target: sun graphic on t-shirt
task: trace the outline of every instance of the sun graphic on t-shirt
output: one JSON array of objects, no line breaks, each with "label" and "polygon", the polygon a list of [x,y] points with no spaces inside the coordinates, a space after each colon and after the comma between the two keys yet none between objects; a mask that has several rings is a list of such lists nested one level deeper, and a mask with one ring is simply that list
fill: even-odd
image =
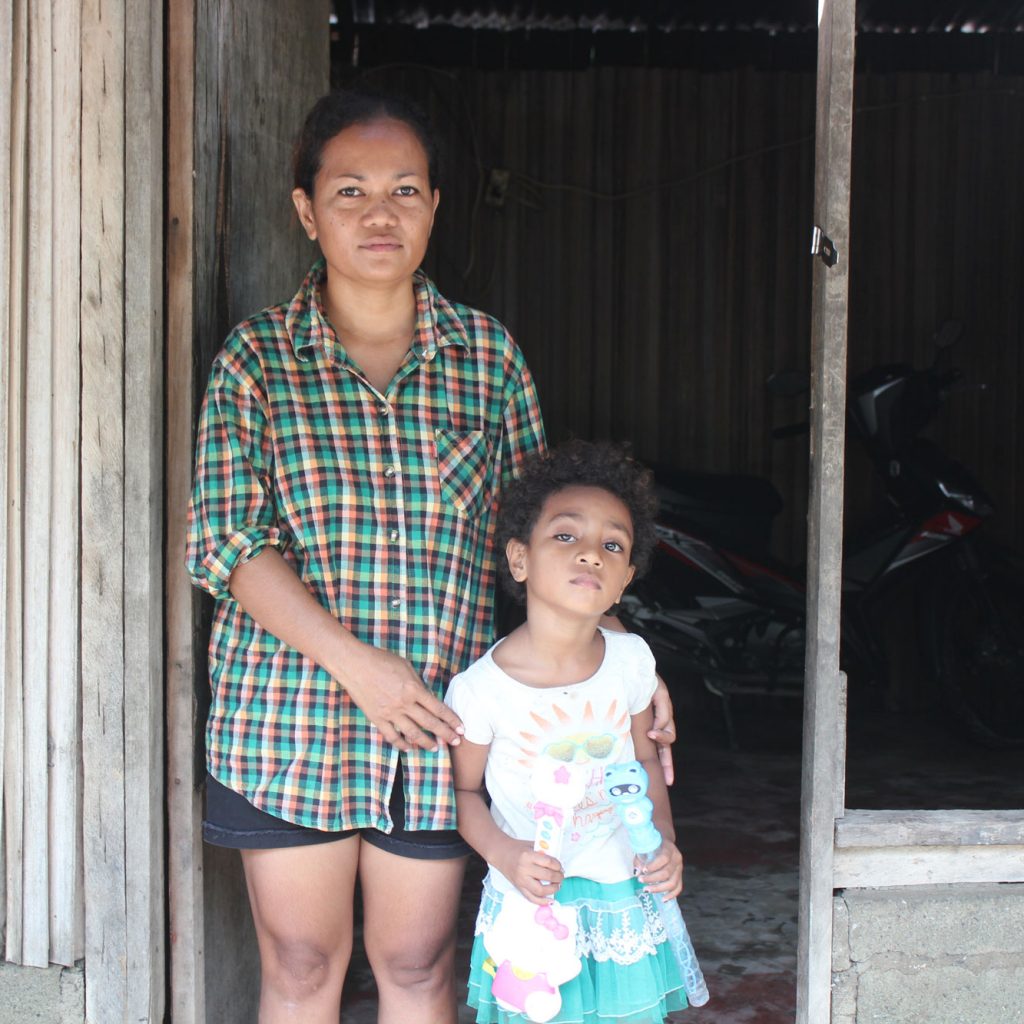
[{"label": "sun graphic on t-shirt", "polygon": [[620,753],[628,730],[630,718],[628,710],[614,698],[603,712],[596,712],[589,700],[584,707],[582,716],[568,714],[558,703],[552,703],[545,715],[532,710],[529,715],[537,725],[537,732],[521,731],[521,764],[528,767],[537,757],[545,756],[555,761],[576,765],[609,762]]}]

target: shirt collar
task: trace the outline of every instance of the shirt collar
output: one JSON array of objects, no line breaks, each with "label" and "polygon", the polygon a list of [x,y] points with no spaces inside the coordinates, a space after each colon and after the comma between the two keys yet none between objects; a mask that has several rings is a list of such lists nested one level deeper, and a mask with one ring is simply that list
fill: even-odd
[{"label": "shirt collar", "polygon": [[[452,304],[439,293],[435,284],[419,269],[412,278],[416,299],[417,318],[412,348],[420,362],[430,362],[436,355],[438,349],[452,345],[459,345],[468,351],[470,342],[467,330]],[[304,362],[309,358],[310,351],[319,345],[329,354],[334,344],[333,334],[328,328],[322,309],[320,290],[326,278],[326,265],[322,256],[313,265],[287,309],[286,326],[297,359]]]}]

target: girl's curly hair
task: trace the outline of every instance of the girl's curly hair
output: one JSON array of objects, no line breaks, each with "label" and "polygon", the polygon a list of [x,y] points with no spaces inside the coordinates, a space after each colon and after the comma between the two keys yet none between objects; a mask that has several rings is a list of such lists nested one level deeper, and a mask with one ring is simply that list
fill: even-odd
[{"label": "girl's curly hair", "polygon": [[[511,539],[527,541],[535,526],[544,504],[553,494],[574,486],[600,488],[612,494],[626,506],[632,519],[633,538],[631,561],[639,577],[648,567],[656,542],[654,520],[658,505],[652,472],[633,458],[627,444],[571,440],[549,451],[532,456],[522,467],[521,474],[503,493],[497,519],[495,546],[499,561],[504,562],[505,548]],[[519,602],[525,601],[525,585],[513,579],[506,563],[500,577],[505,590]]]}]

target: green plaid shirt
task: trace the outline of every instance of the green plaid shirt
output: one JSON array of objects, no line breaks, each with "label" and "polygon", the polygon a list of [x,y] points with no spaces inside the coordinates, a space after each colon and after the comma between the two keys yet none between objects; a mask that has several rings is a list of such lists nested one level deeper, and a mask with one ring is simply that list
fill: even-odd
[{"label": "green plaid shirt", "polygon": [[[201,414],[194,490],[190,507],[187,564],[194,583],[218,598],[208,656],[213,696],[207,727],[208,767],[217,779],[272,815],[322,830],[391,826],[387,806],[400,752],[387,743],[326,671],[258,626],[232,598],[227,585],[233,568],[268,546],[277,547],[317,599],[360,639],[406,657],[439,698],[451,678],[483,653],[493,638],[493,516],[503,483],[515,474],[522,459],[545,443],[535,388],[522,355],[501,324],[478,311],[446,301],[424,275],[416,274],[417,323],[412,347],[385,393],[378,393],[350,362],[323,315],[319,292],[325,273],[322,260],[313,267],[291,304],[267,309],[235,328],[215,360]],[[454,803],[448,753],[417,751],[402,755],[408,829],[454,828]]]}]

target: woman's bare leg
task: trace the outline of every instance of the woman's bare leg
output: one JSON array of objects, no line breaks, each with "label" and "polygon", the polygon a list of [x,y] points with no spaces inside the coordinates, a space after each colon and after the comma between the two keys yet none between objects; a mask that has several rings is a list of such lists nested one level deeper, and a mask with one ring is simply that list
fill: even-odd
[{"label": "woman's bare leg", "polygon": [[443,860],[421,860],[396,856],[363,842],[359,869],[364,907],[364,945],[377,982],[379,997],[378,1024],[455,1024],[458,1016],[455,983],[455,932],[466,857]]},{"label": "woman's bare leg", "polygon": [[342,987],[352,948],[353,894],[362,842],[357,835],[333,842],[272,850],[242,850],[242,857],[260,952],[261,974],[259,1024],[338,1024]]}]

